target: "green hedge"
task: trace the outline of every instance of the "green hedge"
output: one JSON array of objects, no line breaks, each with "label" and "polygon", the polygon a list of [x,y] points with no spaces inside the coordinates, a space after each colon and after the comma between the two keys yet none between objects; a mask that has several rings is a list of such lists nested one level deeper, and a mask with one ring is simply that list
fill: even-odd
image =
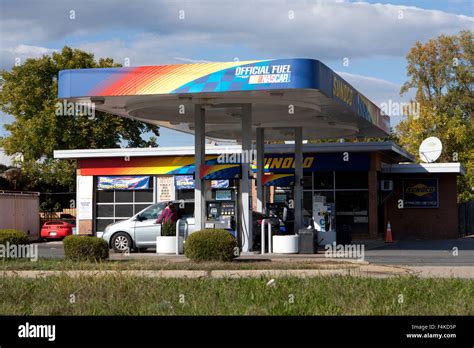
[{"label": "green hedge", "polygon": [[176,223],[172,221],[168,221],[166,222],[162,222],[161,227],[161,236],[176,236]]},{"label": "green hedge", "polygon": [[237,247],[238,247],[236,239],[227,231],[222,229],[205,229],[193,233],[187,238],[184,250],[186,258],[187,257],[194,261],[230,261],[237,256]]},{"label": "green hedge", "polygon": [[7,244],[7,242],[11,245],[16,245],[29,244],[28,236],[24,233],[13,229],[0,229],[0,244],[5,245]]},{"label": "green hedge", "polygon": [[108,259],[109,255],[109,249],[107,243],[102,239],[96,237],[86,236],[71,235],[64,238],[63,243],[64,250],[65,254],[65,258],[70,260],[77,261],[99,261]]}]

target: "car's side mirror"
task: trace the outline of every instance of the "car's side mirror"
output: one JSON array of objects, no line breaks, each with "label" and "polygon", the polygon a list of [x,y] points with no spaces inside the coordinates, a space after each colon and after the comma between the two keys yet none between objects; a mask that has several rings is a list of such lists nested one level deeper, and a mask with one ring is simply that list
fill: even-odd
[{"label": "car's side mirror", "polygon": [[147,219],[143,216],[143,215],[139,215],[136,217],[136,221],[143,221]]}]

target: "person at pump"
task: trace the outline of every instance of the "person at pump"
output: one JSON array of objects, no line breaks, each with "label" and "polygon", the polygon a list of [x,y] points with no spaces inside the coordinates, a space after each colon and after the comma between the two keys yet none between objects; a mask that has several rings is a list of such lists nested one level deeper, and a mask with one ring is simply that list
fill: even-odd
[{"label": "person at pump", "polygon": [[168,222],[176,222],[178,219],[178,215],[177,211],[174,206],[173,202],[169,202],[156,221],[157,225],[163,222],[167,223]]}]

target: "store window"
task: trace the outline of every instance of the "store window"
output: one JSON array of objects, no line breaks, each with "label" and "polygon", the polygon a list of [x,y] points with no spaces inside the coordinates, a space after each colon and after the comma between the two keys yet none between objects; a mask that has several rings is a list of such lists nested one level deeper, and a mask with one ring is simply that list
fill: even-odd
[{"label": "store window", "polygon": [[358,190],[353,191],[349,190],[345,191],[336,191],[336,216],[337,226],[347,225],[351,230],[353,234],[364,234],[368,233],[368,191]]},{"label": "store window", "polygon": [[322,190],[333,189],[334,187],[334,182],[333,173],[332,171],[330,172],[315,172],[314,175],[314,189],[317,190]]},{"label": "store window", "polygon": [[368,189],[368,176],[367,172],[336,172],[335,175],[336,189],[340,190],[343,189],[345,190],[350,189]]},{"label": "store window", "polygon": [[312,214],[312,207],[314,196],[324,196],[327,203],[335,204],[336,220],[336,226],[348,225],[354,234],[368,233],[368,181],[367,172],[334,172],[313,172],[313,178],[312,185],[307,184],[306,179],[303,189],[303,206],[306,215]]},{"label": "store window", "polygon": [[304,191],[303,194],[303,204],[304,214],[307,215],[312,215],[312,209],[313,201],[312,203],[313,196],[311,191]]},{"label": "store window", "polygon": [[194,199],[194,189],[180,189],[182,190],[177,190],[177,199],[180,200],[189,201],[193,201]]},{"label": "store window", "polygon": [[303,177],[303,189],[306,190],[310,190],[312,189],[313,179],[312,174],[314,173],[305,173]]},{"label": "store window", "polygon": [[96,232],[103,232],[107,225],[116,222],[128,219],[149,206],[154,203],[154,196],[153,191],[154,184],[151,176],[146,186],[141,186],[143,189],[100,189],[98,184],[96,187],[96,211],[95,228]]},{"label": "store window", "polygon": [[333,190],[329,190],[331,191],[314,191],[313,195],[318,196],[324,196],[326,199],[326,203],[333,203],[335,202],[334,198],[334,194]]}]

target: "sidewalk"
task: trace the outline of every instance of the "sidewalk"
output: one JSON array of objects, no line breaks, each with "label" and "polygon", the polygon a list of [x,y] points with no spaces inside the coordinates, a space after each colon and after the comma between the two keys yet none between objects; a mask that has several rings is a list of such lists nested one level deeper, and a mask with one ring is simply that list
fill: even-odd
[{"label": "sidewalk", "polygon": [[102,270],[98,271],[90,270],[82,270],[60,271],[50,270],[46,271],[40,270],[16,271],[0,271],[0,277],[42,278],[44,277],[65,275],[70,277],[120,275],[156,278],[186,278],[190,279],[201,278],[215,279],[232,278],[258,278],[265,277],[269,278],[290,277],[296,277],[300,278],[341,275],[342,276],[355,276],[385,278],[390,276],[411,275],[410,271],[399,267],[368,265],[361,265],[357,267],[345,264],[337,268],[319,269],[298,269],[288,270],[284,269],[262,270],[149,270]]},{"label": "sidewalk", "polygon": [[[270,254],[263,254],[256,252],[241,253],[235,260],[261,261],[288,262],[295,261],[300,262],[311,261],[315,261],[323,263],[326,262],[368,264],[367,261],[351,258],[345,258],[327,257],[323,250],[316,254],[278,254],[274,253]],[[179,262],[190,261],[187,257],[182,254],[178,255],[172,254],[157,254],[153,252],[146,252],[144,253],[131,253],[127,255],[118,253],[111,253],[109,257],[113,260],[140,259],[148,259],[165,260],[171,262]]]},{"label": "sidewalk", "polygon": [[263,269],[249,270],[245,269],[239,270],[70,270],[66,271],[54,270],[33,270],[17,271],[13,270],[5,271],[0,271],[0,277],[42,278],[42,277],[66,275],[70,277],[93,276],[122,275],[142,277],[161,278],[189,278],[193,279],[198,278],[219,279],[226,278],[295,277],[301,278],[327,276],[350,276],[383,278],[399,276],[415,276],[421,278],[449,278],[474,279],[474,266],[399,266],[379,265],[364,263],[343,263],[337,264],[331,263],[331,259],[327,262],[330,267],[318,269]]},{"label": "sidewalk", "polygon": [[453,278],[474,279],[474,266],[412,266],[406,266],[404,267],[418,277],[423,278]]}]

